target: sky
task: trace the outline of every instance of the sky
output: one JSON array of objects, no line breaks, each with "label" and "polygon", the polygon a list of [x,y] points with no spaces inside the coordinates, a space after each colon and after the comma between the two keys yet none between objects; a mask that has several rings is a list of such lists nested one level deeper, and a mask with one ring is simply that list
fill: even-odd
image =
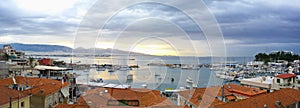
[{"label": "sky", "polygon": [[87,48],[108,48],[124,50],[156,55],[202,56],[208,56],[222,54],[225,50],[226,56],[253,56],[259,52],[268,52],[280,50],[285,50],[300,54],[300,40],[299,36],[300,32],[300,4],[299,0],[209,0],[147,0],[147,2],[143,2],[135,0],[122,0],[124,1],[112,0],[108,1],[102,0],[3,0],[0,6],[0,43],[16,43],[39,44],[61,45],[76,48],[80,47]]}]

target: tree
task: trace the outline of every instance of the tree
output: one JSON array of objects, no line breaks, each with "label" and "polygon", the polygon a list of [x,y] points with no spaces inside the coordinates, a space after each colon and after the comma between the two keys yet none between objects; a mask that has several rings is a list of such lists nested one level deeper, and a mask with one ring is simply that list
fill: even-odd
[{"label": "tree", "polygon": [[0,59],[6,61],[10,60],[9,59],[9,55],[6,53],[2,53]]},{"label": "tree", "polygon": [[37,64],[35,62],[34,58],[32,57],[27,58],[29,59],[29,64],[31,68],[34,68]]},{"label": "tree", "polygon": [[299,60],[300,56],[296,54],[292,54],[291,52],[279,51],[275,52],[273,52],[269,54],[263,53],[259,53],[256,55],[255,56],[255,61],[264,61],[265,65],[268,62],[272,61],[276,62],[278,60],[284,60],[290,62],[294,61],[295,60]]}]

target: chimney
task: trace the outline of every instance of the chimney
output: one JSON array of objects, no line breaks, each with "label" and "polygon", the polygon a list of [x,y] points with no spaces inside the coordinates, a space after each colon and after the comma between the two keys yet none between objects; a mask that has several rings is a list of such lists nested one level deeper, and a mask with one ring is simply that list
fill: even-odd
[{"label": "chimney", "polygon": [[102,90],[100,93],[99,91],[99,95],[102,96],[103,94]]},{"label": "chimney", "polygon": [[276,107],[278,108],[282,106],[281,103],[281,101],[279,100],[275,102]]}]

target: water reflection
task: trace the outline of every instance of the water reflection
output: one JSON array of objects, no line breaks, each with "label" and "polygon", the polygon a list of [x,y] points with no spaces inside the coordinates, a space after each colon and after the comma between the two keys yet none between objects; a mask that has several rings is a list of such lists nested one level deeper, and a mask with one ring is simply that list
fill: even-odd
[{"label": "water reflection", "polygon": [[[90,80],[96,80],[102,78],[104,82],[105,83],[126,84],[130,85],[133,88],[143,88],[143,85],[145,85],[150,89],[164,90],[170,88],[175,89],[177,88],[190,86],[191,87],[195,86],[198,87],[206,87],[208,84],[209,80],[211,77],[211,73],[209,69],[207,68],[202,68],[199,70],[186,70],[178,68],[170,68],[163,66],[142,66],[144,67],[136,68],[129,70],[123,71],[117,70],[114,72],[108,72],[108,70],[102,71],[98,71],[95,69],[91,69],[89,73],[85,72],[87,73],[82,72],[81,76],[78,77],[79,81],[86,81],[87,77],[86,76],[88,75]],[[128,79],[128,75],[132,75],[132,79]],[[215,78],[217,77],[213,77],[211,78]],[[173,83],[172,79],[174,79]]]}]

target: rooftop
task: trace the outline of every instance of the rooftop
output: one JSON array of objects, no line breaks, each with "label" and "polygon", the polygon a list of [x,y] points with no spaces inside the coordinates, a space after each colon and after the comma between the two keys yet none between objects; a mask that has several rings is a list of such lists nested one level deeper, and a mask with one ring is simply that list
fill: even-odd
[{"label": "rooftop", "polygon": [[[32,93],[33,95],[46,96],[59,90],[65,87],[71,84],[67,82],[64,82],[62,85],[62,81],[52,80],[54,79],[38,78],[33,78],[29,77],[27,78],[28,84],[28,86],[32,86],[32,88],[27,90],[22,91],[25,93]],[[12,78],[8,78],[0,80],[0,86],[3,86],[7,88],[14,83]],[[26,78],[21,76],[16,76],[15,79],[17,84],[26,85]]]},{"label": "rooftop", "polygon": [[91,107],[117,107],[119,106],[119,102],[117,101],[131,101],[132,103],[138,105],[134,107],[161,106],[171,106],[173,105],[171,101],[164,97],[161,97],[160,92],[161,91],[156,90],[142,89],[132,88],[128,89],[108,88],[96,88],[86,92],[78,101],[79,104],[83,104],[86,103]]},{"label": "rooftop", "polygon": [[266,94],[264,94],[258,95],[253,97],[238,101],[229,103],[221,104],[213,106],[216,108],[244,108],[245,106],[249,107],[253,108],[251,107],[263,108],[265,104],[268,108],[276,108],[276,102],[279,101],[281,102],[281,107],[285,107],[298,102],[300,101],[300,91],[298,90],[293,89],[289,88],[285,88],[283,89]]},{"label": "rooftop", "polygon": [[284,79],[289,78],[295,77],[297,75],[295,74],[280,74],[276,76],[276,77]]},{"label": "rooftop", "polygon": [[[224,102],[221,101],[217,98],[215,97],[221,97],[222,95],[222,87],[220,86],[216,86],[214,87],[202,88],[198,88],[191,90],[187,90],[179,92],[180,95],[187,99],[189,99],[190,102],[197,106],[206,107],[213,105],[223,104]],[[251,97],[260,94],[266,93],[266,91],[265,90],[261,90],[257,88],[252,88],[244,86],[242,86],[234,84],[227,84],[225,85],[224,86],[224,96],[229,100],[233,100],[237,98],[238,97],[234,96],[237,95],[247,97]],[[236,94],[234,95],[232,94]]]},{"label": "rooftop", "polygon": [[245,86],[238,85],[234,84],[228,84],[224,85],[225,89],[229,91],[231,93],[233,93],[241,95],[250,97],[253,96],[261,94],[266,93],[266,90],[261,90],[257,88],[253,88]]},{"label": "rooftop", "polygon": [[4,86],[0,86],[0,91],[1,89],[0,96],[0,106],[6,104],[8,104],[10,101],[10,96],[12,99],[12,101],[17,101],[15,100],[21,99],[30,95],[30,94],[23,93],[19,91],[15,90],[9,88]]},{"label": "rooftop", "polygon": [[260,83],[267,84],[272,84],[273,82],[274,77],[268,76],[266,77],[258,77],[254,78],[242,79],[242,81],[245,80],[243,81],[248,81]]},{"label": "rooftop", "polygon": [[[216,98],[218,96],[222,96],[222,93],[221,86],[215,86],[217,87],[202,88],[198,88],[191,90],[187,90],[178,92],[180,96],[184,97],[185,99],[189,99],[189,103],[190,102],[195,105],[198,106],[204,107],[208,107],[212,105],[214,105],[225,103]],[[229,94],[231,93],[226,90],[225,89],[224,94]]]}]

